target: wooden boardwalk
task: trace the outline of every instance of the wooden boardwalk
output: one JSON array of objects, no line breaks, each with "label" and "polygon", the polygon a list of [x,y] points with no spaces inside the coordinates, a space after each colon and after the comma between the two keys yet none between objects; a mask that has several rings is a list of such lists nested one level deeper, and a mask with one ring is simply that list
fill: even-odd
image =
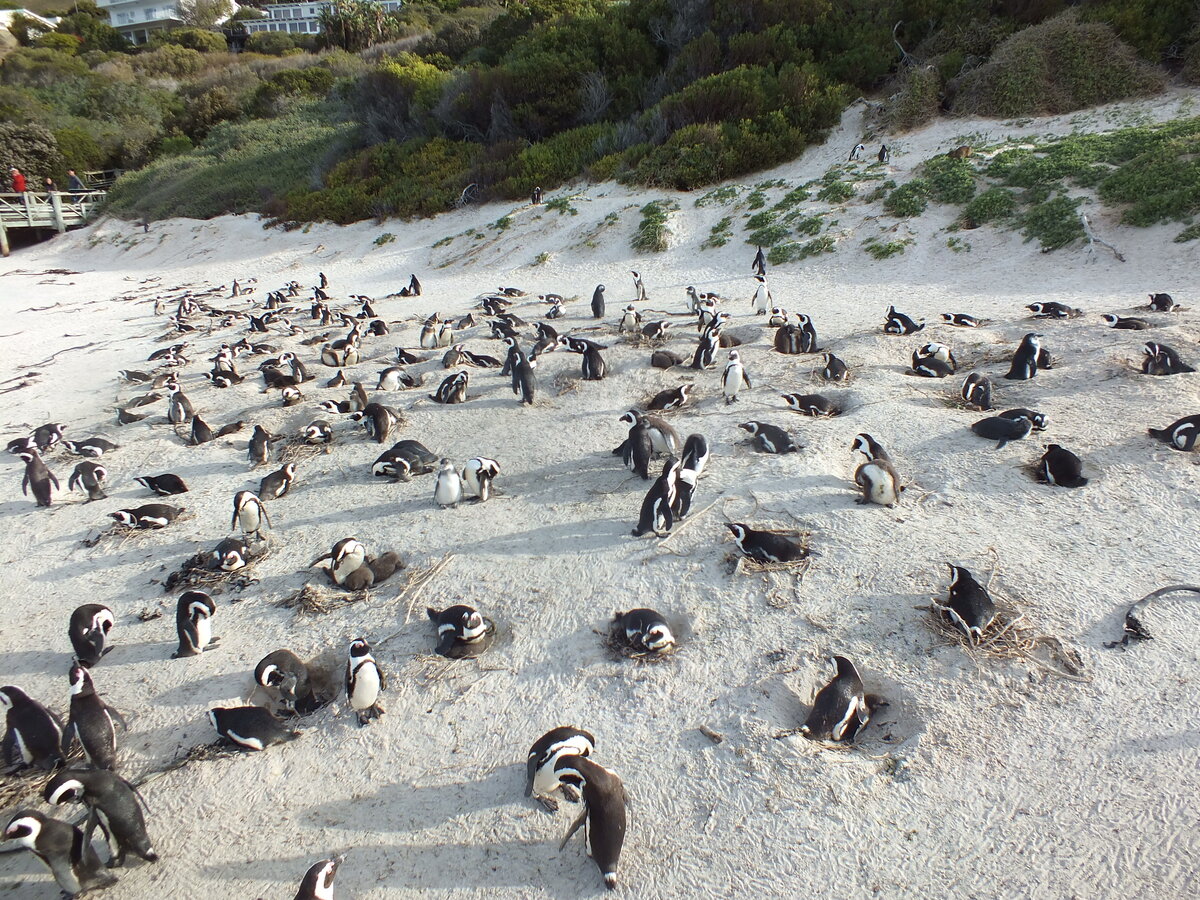
[{"label": "wooden boardwalk", "polygon": [[16,228],[52,228],[62,234],[70,227],[89,223],[97,207],[103,202],[106,196],[106,191],[60,192],[42,193],[28,191],[21,193],[0,193],[0,254],[7,257],[9,253],[8,230]]}]

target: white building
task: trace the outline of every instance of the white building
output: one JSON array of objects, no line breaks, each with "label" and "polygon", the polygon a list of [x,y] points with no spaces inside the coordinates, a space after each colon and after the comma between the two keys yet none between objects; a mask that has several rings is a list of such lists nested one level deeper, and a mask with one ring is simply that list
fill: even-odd
[{"label": "white building", "polygon": [[45,16],[26,9],[17,9],[13,10],[0,10],[0,27],[8,31],[15,15],[21,15],[32,21],[39,27],[48,33],[54,31],[59,21],[59,17],[51,16]]},{"label": "white building", "polygon": [[108,12],[110,23],[115,29],[134,44],[145,44],[153,31],[180,27],[184,24],[180,16],[175,0],[96,0],[98,8]]},{"label": "white building", "polygon": [[[295,34],[318,34],[321,30],[319,15],[330,4],[319,2],[296,2],[274,3],[261,8],[268,18],[243,20],[241,24],[248,34],[267,31],[289,32]],[[399,11],[403,4],[402,0],[373,0],[387,12]]]}]

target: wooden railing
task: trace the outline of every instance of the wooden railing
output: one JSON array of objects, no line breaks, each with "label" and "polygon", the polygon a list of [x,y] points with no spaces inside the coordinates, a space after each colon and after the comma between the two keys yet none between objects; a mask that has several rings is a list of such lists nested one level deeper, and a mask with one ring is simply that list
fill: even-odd
[{"label": "wooden railing", "polygon": [[85,224],[89,221],[94,211],[105,199],[106,191],[44,192],[0,193],[0,252],[4,257],[9,255],[7,228],[53,228],[60,233],[65,232],[68,227]]}]

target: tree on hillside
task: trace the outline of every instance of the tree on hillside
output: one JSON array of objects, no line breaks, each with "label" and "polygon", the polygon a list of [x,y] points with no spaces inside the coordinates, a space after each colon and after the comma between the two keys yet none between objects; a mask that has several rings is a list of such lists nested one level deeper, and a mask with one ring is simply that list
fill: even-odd
[{"label": "tree on hillside", "polygon": [[365,0],[333,0],[321,12],[319,17],[324,39],[330,46],[340,47],[349,52],[358,52],[372,45],[401,37],[405,27],[401,19],[394,14],[386,11],[379,5]]},{"label": "tree on hillside", "polygon": [[44,126],[37,124],[0,123],[0,145],[5,149],[5,165],[19,167],[31,186],[40,184],[46,176],[60,177],[64,170],[63,161],[54,135]]},{"label": "tree on hillside", "polygon": [[232,13],[232,5],[230,0],[180,0],[178,7],[180,17],[186,25],[201,28],[210,28],[228,19]]}]

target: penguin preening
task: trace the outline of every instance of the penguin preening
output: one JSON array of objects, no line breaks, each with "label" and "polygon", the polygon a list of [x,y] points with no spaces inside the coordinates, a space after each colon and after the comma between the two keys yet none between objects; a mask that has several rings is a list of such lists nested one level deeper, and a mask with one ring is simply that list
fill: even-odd
[{"label": "penguin preening", "polygon": [[367,555],[366,547],[357,538],[349,537],[337,542],[329,553],[315,560],[310,567],[321,567],[326,571],[333,583],[340,586],[350,574],[365,564]]},{"label": "penguin preening", "polygon": [[638,652],[659,654],[669,652],[675,648],[676,642],[669,625],[661,614],[654,610],[646,608],[636,608],[624,612],[618,611],[614,613],[613,626],[631,649]]},{"label": "penguin preening", "polygon": [[109,848],[110,857],[108,863],[109,868],[122,867],[129,851],[150,863],[159,860],[147,833],[140,796],[129,782],[114,773],[101,769],[69,769],[59,773],[46,784],[42,796],[49,805],[61,805],[75,801],[86,806],[89,812],[83,832],[84,845],[90,845],[92,833],[98,825],[101,829]]},{"label": "penguin preening", "polygon": [[967,407],[983,411],[992,410],[992,383],[986,376],[978,373],[971,373],[964,382],[960,392],[963,400]]},{"label": "penguin preening", "polygon": [[77,465],[69,479],[67,487],[71,490],[81,488],[87,492],[89,501],[108,498],[102,486],[107,478],[107,470],[100,464],[89,460],[85,460]]},{"label": "penguin preening", "polygon": [[198,655],[210,646],[214,646],[220,639],[213,636],[211,619],[215,612],[215,602],[211,596],[205,592],[196,590],[189,590],[180,595],[177,602],[176,623],[179,645],[172,658],[183,658]]},{"label": "penguin preening", "polygon": [[73,648],[76,662],[81,666],[90,667],[98,663],[102,657],[111,651],[112,647],[107,645],[108,636],[115,623],[115,619],[111,609],[99,604],[85,604],[75,609],[70,618],[68,629],[68,635]]},{"label": "penguin preening", "polygon": [[867,460],[858,466],[854,475],[854,483],[861,488],[862,496],[856,500],[861,504],[871,503],[892,508],[899,503],[902,487],[891,459],[883,448],[869,434],[859,434],[851,445],[852,452],[861,453]]},{"label": "penguin preening", "polygon": [[308,665],[289,649],[279,649],[268,654],[259,661],[255,668],[254,679],[281,708],[291,715],[307,715],[323,705],[325,701],[317,695],[316,687]]},{"label": "penguin preening", "polygon": [[857,734],[869,721],[871,712],[861,677],[853,663],[844,656],[832,656],[829,661],[834,671],[834,678],[816,694],[812,708],[804,724],[798,729],[798,733],[811,740],[840,742],[853,740]]},{"label": "penguin preening", "polygon": [[477,457],[468,461],[462,473],[462,481],[467,490],[475,496],[478,502],[485,502],[489,499],[491,492],[491,485],[495,478],[500,472],[500,465],[496,460],[484,457]]},{"label": "penguin preening", "polygon": [[1143,352],[1145,357],[1142,368],[1144,374],[1160,376],[1195,372],[1194,368],[1183,362],[1177,351],[1167,345],[1155,342],[1148,342],[1144,345]]},{"label": "penguin preening", "polygon": [[77,663],[70,669],[69,678],[71,687],[69,719],[63,735],[63,748],[68,752],[74,742],[78,741],[89,763],[98,768],[111,770],[116,767],[117,760],[116,737],[114,720],[124,723],[119,714],[100,699],[88,670]]},{"label": "penguin preening", "polygon": [[3,739],[1,764],[18,768],[35,765],[46,770],[52,770],[65,762],[63,743],[64,729],[57,715],[15,685],[0,686],[0,705],[5,711],[6,732]]},{"label": "penguin preening", "polygon": [[264,523],[268,529],[272,527],[265,505],[259,497],[252,491],[243,490],[236,493],[233,500],[233,514],[230,528],[239,527],[245,535],[253,535],[259,540],[263,539],[261,531]]},{"label": "penguin preening", "polygon": [[48,817],[35,810],[23,809],[14,815],[4,830],[4,839],[15,841],[35,854],[49,869],[65,895],[72,898],[90,890],[108,888],[118,879],[103,867],[95,851],[78,828],[65,822]]},{"label": "penguin preening", "polygon": [[591,733],[573,726],[561,726],[550,730],[533,743],[527,755],[527,776],[525,790],[525,797],[534,797],[552,811],[557,809],[557,803],[550,795],[561,788],[565,796],[574,802],[578,799],[573,787],[562,782],[554,768],[559,759],[566,756],[590,757],[595,751],[595,739]]},{"label": "penguin preening", "polygon": [[581,791],[584,809],[570,827],[560,846],[561,851],[580,826],[584,826],[585,847],[600,871],[607,889],[614,890],[617,886],[617,868],[626,833],[628,796],[621,780],[616,774],[595,763],[588,757],[575,755],[560,757],[555,764],[555,772],[560,782],[571,785]]}]

